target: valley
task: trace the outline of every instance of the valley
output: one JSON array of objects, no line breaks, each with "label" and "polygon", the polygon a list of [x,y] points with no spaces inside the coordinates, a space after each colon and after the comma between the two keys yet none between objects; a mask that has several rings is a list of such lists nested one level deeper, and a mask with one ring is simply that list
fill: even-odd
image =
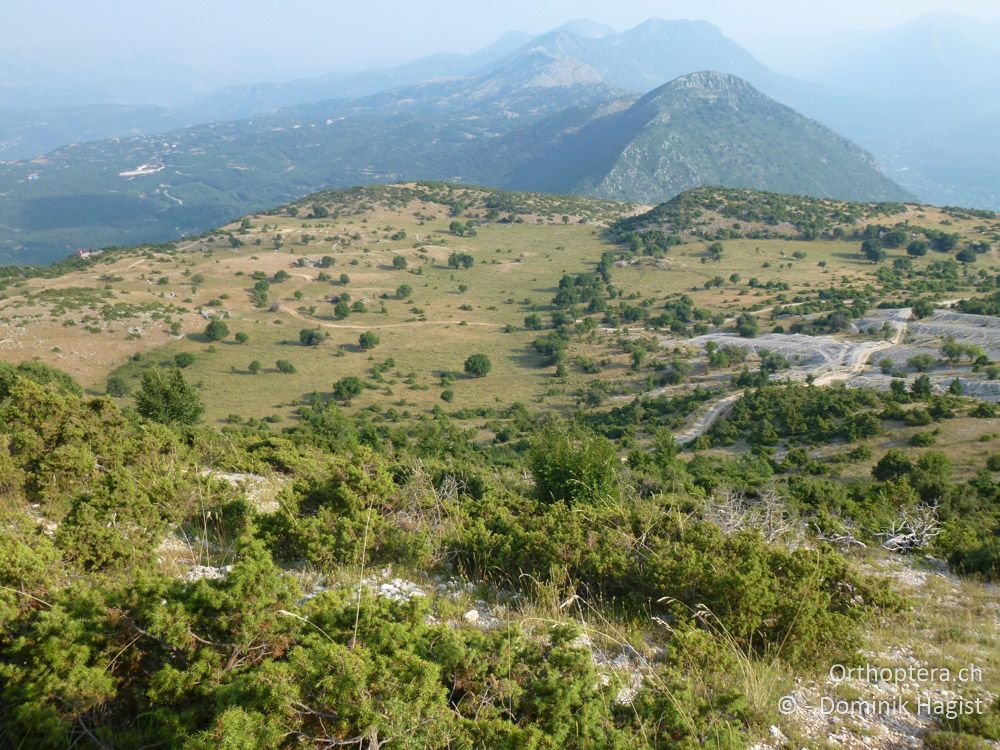
[{"label": "valley", "polygon": [[[994,319],[947,310],[960,289],[976,294],[998,267],[991,251],[966,268],[952,262],[950,282],[932,284],[921,319],[894,292],[901,262],[911,277],[932,279],[945,268],[938,252],[914,258],[904,252],[873,265],[843,230],[825,229],[832,237],[803,241],[797,223],[818,221],[814,214],[782,224],[741,224],[735,239],[714,241],[732,208],[688,209],[701,220],[666,219],[687,227],[663,253],[631,253],[608,237],[608,226],[671,231],[658,217],[666,210],[587,199],[504,193],[430,182],[319,194],[281,210],[249,217],[179,246],[108,252],[88,261],[88,270],[10,284],[0,300],[1,350],[11,362],[41,360],[65,370],[95,392],[102,392],[110,376],[134,392],[143,369],[189,357],[184,373],[198,385],[208,405],[207,418],[222,425],[241,414],[279,426],[293,424],[299,410],[342,378],[361,378],[366,387],[346,402],[352,412],[386,408],[415,416],[443,408],[474,414],[518,403],[566,415],[581,407],[705,393],[709,401],[692,414],[677,416],[677,438],[683,443],[705,434],[739,397],[728,381],[743,367],[775,362],[774,379],[828,385],[839,382],[887,391],[892,380],[926,372],[935,391],[944,393],[957,378],[963,393],[1000,401],[1000,383],[962,354],[955,361],[939,355],[944,342],[978,349],[988,361],[1000,356],[1000,331]],[[913,230],[947,231],[967,242],[996,242],[1000,223],[923,206],[859,205],[805,201],[804,207],[840,217],[853,232],[874,218]],[[555,359],[541,347],[565,308],[555,303],[562,279],[591,278],[599,261],[606,264],[617,301],[597,315],[578,310],[563,326],[572,331]],[[462,375],[463,360],[475,353],[487,354],[494,368],[486,382]],[[231,336],[220,343],[205,340],[201,331],[212,319],[225,321]],[[683,195],[674,204],[701,201],[712,207],[713,191]],[[380,340],[372,350],[359,349],[358,337],[369,330]],[[657,310],[679,304],[689,317],[665,319]],[[809,330],[839,313],[833,334]],[[746,315],[752,316],[753,338],[737,332]],[[300,343],[302,330],[318,330],[315,342]],[[710,364],[717,352],[728,352],[729,365]],[[768,193],[718,193],[758,200]],[[279,373],[277,361],[291,362],[295,372]],[[244,344],[230,339],[236,332],[248,337]],[[930,362],[915,371],[912,358]],[[468,268],[453,258],[471,257]]]},{"label": "valley", "polygon": [[1000,151],[997,147],[1000,24],[989,2],[700,4],[717,22],[647,18],[652,3],[598,4],[599,19],[569,21],[581,3],[334,2],[92,2],[7,5],[0,59],[0,750],[1000,750]]},{"label": "valley", "polygon": [[[0,743],[38,736],[40,748],[110,736],[132,745],[167,732],[212,745],[252,734],[252,747],[343,742],[380,747],[405,728],[423,747],[488,731],[513,748],[548,741],[568,726],[602,746],[675,748],[674,738],[709,733],[722,748],[917,748],[961,740],[989,748],[1000,687],[996,626],[1000,370],[1000,219],[992,214],[906,203],[857,203],[748,190],[701,187],[654,206],[426,181],[322,192],[173,243],[105,249],[51,266],[0,268],[0,557],[0,620],[17,638],[1,638],[0,688],[14,709],[0,713]],[[958,687],[936,678],[898,686],[832,678],[829,664],[859,662],[890,668],[977,666],[983,679]],[[973,717],[958,723],[930,716],[915,703],[960,698],[981,706]],[[821,705],[846,700],[894,700],[899,712],[831,716]],[[283,674],[282,696],[220,697],[273,671]],[[424,692],[394,710],[400,662],[424,674]],[[334,726],[316,716],[359,706],[358,688],[379,711]],[[124,704],[171,707],[181,725],[136,720]],[[502,680],[467,673],[498,655],[511,665]],[[182,691],[150,697],[143,687],[174,677],[190,681]],[[574,692],[554,694],[533,675],[553,670]],[[91,685],[76,709],[49,699],[80,690],[78,673]],[[536,720],[534,706],[573,710],[555,725]],[[350,666],[336,685],[309,677],[340,663]],[[30,681],[40,663],[55,677],[44,688]],[[457,680],[478,698],[450,698]],[[435,718],[415,726],[415,709]],[[54,616],[69,623],[46,634]]]}]

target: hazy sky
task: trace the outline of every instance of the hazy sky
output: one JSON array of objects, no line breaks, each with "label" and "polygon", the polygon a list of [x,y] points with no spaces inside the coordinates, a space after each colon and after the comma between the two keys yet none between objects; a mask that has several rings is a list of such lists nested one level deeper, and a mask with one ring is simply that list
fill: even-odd
[{"label": "hazy sky", "polygon": [[102,60],[113,63],[127,56],[138,65],[153,61],[165,66],[178,61],[193,69],[212,70],[225,77],[258,79],[263,71],[312,72],[401,61],[438,51],[470,51],[491,42],[508,29],[539,32],[576,18],[590,18],[622,30],[651,17],[704,19],[715,23],[728,35],[752,48],[758,39],[863,29],[900,23],[929,12],[948,10],[988,21],[1000,16],[999,0],[506,0],[497,3],[477,0],[109,0],[0,0],[0,59],[12,53],[30,62],[47,61],[56,68]]}]

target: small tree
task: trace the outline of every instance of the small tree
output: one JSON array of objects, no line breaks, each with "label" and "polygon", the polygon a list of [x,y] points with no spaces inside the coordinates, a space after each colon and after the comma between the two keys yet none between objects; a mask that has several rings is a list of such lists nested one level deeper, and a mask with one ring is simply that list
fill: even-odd
[{"label": "small tree", "polygon": [[604,438],[578,430],[569,431],[553,424],[542,429],[534,438],[529,456],[529,465],[535,484],[537,498],[546,503],[563,502],[568,504],[609,500],[617,496],[617,471],[620,464],[613,445]]},{"label": "small tree", "polygon": [[484,354],[474,354],[467,358],[464,364],[464,371],[469,377],[480,378],[486,376],[492,369],[491,360]]},{"label": "small tree", "polygon": [[120,375],[112,375],[107,379],[106,386],[106,393],[111,397],[120,398],[128,395],[129,391],[127,381]]},{"label": "small tree", "polygon": [[183,369],[188,367],[195,362],[195,356],[189,352],[181,352],[176,354],[174,358],[175,365],[179,368]]},{"label": "small tree", "polygon": [[353,398],[361,394],[364,390],[364,383],[357,376],[345,376],[334,383],[333,388],[333,394],[335,399],[342,401],[349,401]]},{"label": "small tree", "polygon": [[533,313],[525,317],[524,322],[524,326],[529,330],[535,331],[542,330],[544,326],[542,319],[537,313]]},{"label": "small tree", "polygon": [[448,265],[450,268],[461,269],[469,269],[473,267],[474,263],[474,257],[466,253],[459,253],[455,252],[450,254],[448,261]]},{"label": "small tree", "polygon": [[196,423],[204,411],[200,398],[195,391],[185,380],[179,368],[173,367],[165,375],[161,370],[151,369],[145,370],[142,377],[141,391],[137,396],[137,409],[140,414],[148,419],[165,424],[175,424],[190,425]]},{"label": "small tree", "polygon": [[204,331],[204,336],[210,341],[223,341],[229,334],[229,329],[225,322],[218,320],[213,320],[209,322]]},{"label": "small tree", "polygon": [[928,375],[920,375],[911,383],[910,390],[913,395],[919,398],[926,398],[932,395],[933,391],[932,383]]},{"label": "small tree", "polygon": [[323,341],[324,337],[323,333],[318,328],[312,328],[310,329],[302,329],[299,333],[299,340],[301,344],[305,346],[316,347]]},{"label": "small tree", "polygon": [[404,256],[398,255],[394,257],[392,262],[393,268],[399,270],[405,270],[409,264],[407,260]]},{"label": "small tree", "polygon": [[741,337],[748,338],[755,338],[759,330],[759,325],[755,316],[749,313],[744,312],[736,319],[736,331]]},{"label": "small tree", "polygon": [[372,331],[366,331],[359,336],[359,346],[361,349],[366,351],[374,348],[381,342],[378,334]]},{"label": "small tree", "polygon": [[260,362],[258,360],[254,360],[249,363],[248,368],[248,372],[252,375],[256,375],[260,372],[262,367]]},{"label": "small tree", "polygon": [[395,298],[402,300],[409,298],[412,294],[413,290],[411,286],[407,284],[403,284],[398,286],[395,292]]},{"label": "small tree", "polygon": [[920,353],[911,357],[907,361],[907,365],[918,372],[925,372],[929,370],[937,364],[937,359],[931,355],[926,353]]},{"label": "small tree", "polygon": [[249,342],[250,338],[248,334],[244,332],[237,332],[235,335],[235,341],[240,344],[245,344]]},{"label": "small tree", "polygon": [[296,369],[292,363],[287,360],[282,359],[276,361],[276,367],[278,371],[284,374],[292,374],[296,372]]},{"label": "small tree", "polygon": [[898,449],[891,449],[881,458],[872,470],[872,475],[876,480],[883,481],[893,481],[899,479],[908,474],[913,470],[913,464],[904,452]]},{"label": "small tree", "polygon": [[348,285],[350,282],[350,278],[347,273],[342,273],[339,277],[339,283],[344,286]]},{"label": "small tree", "polygon": [[906,251],[909,256],[916,258],[925,256],[928,252],[929,246],[927,242],[922,240],[915,240],[910,242]]},{"label": "small tree", "polygon": [[882,261],[887,257],[885,252],[878,240],[872,239],[866,239],[862,245],[862,252],[866,259],[874,263],[878,263]]}]

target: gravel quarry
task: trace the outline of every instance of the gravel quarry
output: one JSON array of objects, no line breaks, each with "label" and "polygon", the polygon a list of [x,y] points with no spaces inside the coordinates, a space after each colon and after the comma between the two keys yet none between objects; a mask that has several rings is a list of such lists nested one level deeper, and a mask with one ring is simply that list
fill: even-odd
[{"label": "gravel quarry", "polygon": [[[916,321],[910,308],[876,309],[852,325],[853,332],[873,334],[888,327],[896,331],[891,339],[854,342],[830,336],[767,333],[754,338],[744,338],[731,333],[715,332],[691,339],[688,343],[704,351],[708,344],[737,347],[755,356],[771,353],[782,355],[791,365],[775,374],[775,379],[802,383],[811,377],[817,386],[843,382],[850,386],[888,390],[894,375],[881,372],[880,362],[888,360],[896,371],[910,377],[918,374],[908,371],[907,362],[916,355],[927,354],[938,360],[927,372],[936,392],[943,393],[956,378],[966,394],[986,401],[1000,402],[1000,381],[986,379],[965,362],[957,366],[941,359],[941,345],[947,338],[966,345],[981,347],[991,360],[1000,359],[1000,317],[964,314],[948,310],[938,310],[929,318]],[[728,412],[741,393],[730,393],[703,406],[696,414],[692,424],[674,436],[682,444],[697,438]],[[677,346],[676,338],[662,337],[661,344],[665,347]]]}]

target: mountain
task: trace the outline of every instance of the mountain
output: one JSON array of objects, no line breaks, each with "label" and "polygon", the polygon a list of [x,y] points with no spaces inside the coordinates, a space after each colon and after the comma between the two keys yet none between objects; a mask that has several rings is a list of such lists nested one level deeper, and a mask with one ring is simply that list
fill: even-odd
[{"label": "mountain", "polygon": [[[198,113],[204,121],[236,119],[271,112],[278,109],[333,99],[360,98],[391,90],[437,79],[467,77],[488,72],[493,64],[503,60],[530,40],[532,35],[511,30],[492,44],[471,54],[436,54],[396,66],[366,71],[333,74],[284,82],[264,83],[248,86],[232,86],[208,93],[187,104],[186,108]],[[595,33],[581,24],[578,33]]]},{"label": "mountain", "polygon": [[[903,191],[879,175],[867,154],[728,75],[738,68],[761,80],[775,80],[761,64],[707,23],[654,21],[621,34],[580,21],[524,43],[518,35],[506,37],[488,50],[457,60],[428,60],[392,76],[425,75],[428,71],[489,63],[472,74],[437,77],[359,97],[344,97],[279,109],[266,115],[212,123],[166,132],[74,144],[29,161],[0,163],[0,262],[21,263],[55,260],[83,247],[141,243],[198,233],[238,216],[327,188],[405,180],[438,180],[595,194],[631,200],[663,200],[687,187],[708,184],[752,187],[867,200],[906,196]],[[724,68],[718,73],[678,79],[640,100],[632,88],[685,68],[692,60],[714,61]]]},{"label": "mountain", "polygon": [[[48,262],[68,255],[78,248],[138,243],[197,233],[244,213],[292,200],[319,189],[410,179],[433,179],[501,185],[519,160],[537,157],[542,149],[558,140],[552,129],[579,128],[621,95],[584,66],[540,52],[515,59],[496,73],[480,77],[428,82],[360,99],[341,99],[284,110],[271,116],[202,125],[158,135],[105,140],[68,146],[29,162],[0,163],[0,263]],[[505,150],[516,141],[516,153]]]},{"label": "mountain", "polygon": [[634,92],[646,93],[680,76],[700,70],[714,70],[738,76],[759,86],[779,88],[782,80],[741,46],[725,36],[716,26],[704,21],[651,19],[623,33],[609,33],[599,37],[587,37],[562,28],[534,39],[513,53],[513,57],[537,49],[544,49],[556,56],[575,59],[595,70],[606,83]]},{"label": "mountain", "polygon": [[86,143],[61,149],[35,161],[0,165],[0,260],[13,264],[62,258],[76,248],[145,242],[197,233],[237,216],[326,188],[406,180],[440,180],[651,201],[665,199],[688,187],[706,184],[763,188],[813,195],[872,200],[903,199],[907,194],[880,174],[862,150],[769,99],[735,77],[710,72],[683,77],[639,100],[604,83],[594,68],[541,47],[523,51],[487,76],[424,83],[359,99],[338,100],[284,110],[272,116],[192,127],[165,134]]},{"label": "mountain", "polygon": [[193,124],[197,121],[195,117],[166,108],[150,105],[95,104],[74,106],[37,106],[12,109],[0,109],[0,160],[18,160],[35,158],[68,143],[170,131]]},{"label": "mountain", "polygon": [[754,188],[782,192],[850,200],[906,200],[913,197],[878,171],[873,158],[849,141],[767,97],[738,77],[712,72],[700,72],[678,78],[648,94],[626,110],[598,119],[571,135],[539,159],[523,164],[512,177],[511,186],[658,203],[684,190],[701,185]]},{"label": "mountain", "polygon": [[287,82],[233,87],[210,93],[184,107],[210,119],[232,119],[327,99],[363,97],[401,87],[444,78],[489,76],[542,52],[573,65],[591,69],[607,85],[642,94],[682,75],[699,70],[716,70],[740,76],[759,86],[780,90],[783,80],[737,43],[724,36],[715,25],[702,21],[652,19],[622,33],[588,20],[572,21],[540,36],[510,31],[490,46],[469,55],[436,55],[386,69],[324,76]]}]

